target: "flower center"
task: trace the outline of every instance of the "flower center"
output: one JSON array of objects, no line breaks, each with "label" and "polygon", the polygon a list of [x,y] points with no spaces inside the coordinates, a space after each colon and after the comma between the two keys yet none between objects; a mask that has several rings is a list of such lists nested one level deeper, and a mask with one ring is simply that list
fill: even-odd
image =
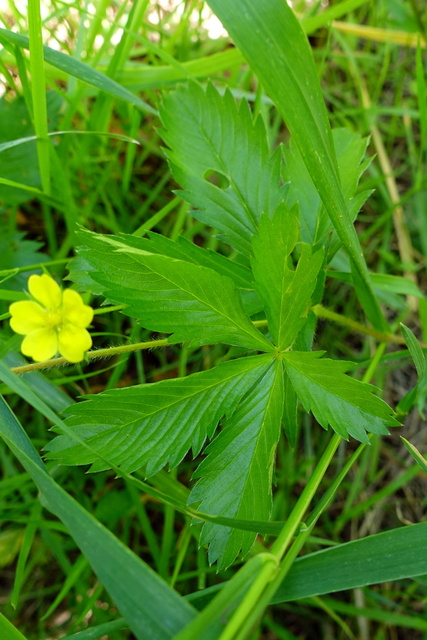
[{"label": "flower center", "polygon": [[62,312],[56,309],[55,310],[49,309],[51,310],[46,310],[44,319],[46,328],[60,328],[62,324],[63,320]]}]

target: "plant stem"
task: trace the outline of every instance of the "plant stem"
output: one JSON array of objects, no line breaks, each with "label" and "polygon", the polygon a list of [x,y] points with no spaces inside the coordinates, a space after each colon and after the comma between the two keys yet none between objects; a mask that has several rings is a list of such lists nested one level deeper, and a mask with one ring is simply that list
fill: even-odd
[{"label": "plant stem", "polygon": [[[353,454],[313,510],[307,522],[307,526],[302,529],[288,552],[286,551],[298,526],[301,522],[305,512],[311,502],[315,492],[326,471],[341,440],[340,436],[334,434],[308,483],[296,504],[289,518],[275,542],[271,550],[271,555],[277,558],[278,566],[274,576],[272,570],[270,579],[265,582],[263,590],[258,590],[257,597],[250,602],[251,607],[244,607],[245,598],[219,640],[244,640],[264,610],[268,605],[282,582],[291,568],[295,559],[302,548],[320,516],[330,503],[342,481],[367,445],[363,442]],[[382,342],[377,349],[370,366],[363,377],[363,381],[367,382],[371,379],[384,351],[386,344]],[[229,635],[225,634],[236,617],[234,626]],[[237,620],[237,614],[242,607],[242,614]],[[265,578],[260,574],[257,581]],[[252,587],[255,592],[256,581]],[[264,574],[268,573],[264,568]]]},{"label": "plant stem", "polygon": [[[287,521],[272,547],[270,554],[276,558],[278,563],[281,561],[289,546],[296,531],[301,524],[304,516],[325,474],[341,440],[340,435],[334,434],[302,493],[292,511]],[[273,581],[276,585],[276,577],[282,574],[282,568],[276,564],[265,565],[237,609],[221,635],[219,640],[232,640],[243,625],[249,628],[257,618],[268,602],[264,603],[264,593],[269,595],[268,584]]]},{"label": "plant stem", "polygon": [[384,333],[369,327],[328,309],[319,304],[317,304],[311,309],[318,318],[326,319],[349,328],[351,331],[371,336],[382,342],[385,342],[397,344],[406,344],[403,337],[394,335],[389,333]]},{"label": "plant stem", "polygon": [[[166,339],[162,339],[152,341],[136,343],[94,350],[87,352],[86,356],[89,360],[104,357],[110,357],[117,354],[128,353],[133,351],[149,349],[159,347],[164,347],[173,344]],[[11,368],[11,371],[17,374],[48,368],[55,366],[72,364],[63,357],[53,358],[47,361],[41,362],[36,362],[26,365]]]},{"label": "plant stem", "polygon": [[29,39],[30,59],[31,81],[31,85],[34,127],[37,138],[37,150],[40,174],[44,192],[50,195],[50,154],[48,134],[48,123],[44,66],[44,60],[42,34],[42,27],[39,0],[29,0],[28,5]]}]

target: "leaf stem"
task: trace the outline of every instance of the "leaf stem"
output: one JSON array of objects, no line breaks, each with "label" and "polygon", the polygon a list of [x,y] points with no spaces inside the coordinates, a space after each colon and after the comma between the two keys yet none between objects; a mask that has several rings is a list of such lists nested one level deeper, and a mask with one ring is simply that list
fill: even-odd
[{"label": "leaf stem", "polygon": [[398,344],[406,344],[404,338],[390,333],[385,333],[367,326],[328,309],[319,304],[317,304],[311,308],[316,317],[329,320],[346,327],[355,332],[371,336],[382,342]]},{"label": "leaf stem", "polygon": [[[271,567],[270,575],[267,575],[267,567],[261,572],[237,610],[219,640],[244,640],[264,610],[268,605],[292,566],[294,561],[314,527],[320,516],[327,507],[335,494],[337,489],[348,472],[367,445],[362,442],[341,470],[331,485],[319,501],[307,521],[307,525],[303,527],[302,519],[342,439],[338,434],[334,434],[309,481],[286,522],[270,551],[271,555],[277,559],[277,568]],[[370,366],[363,377],[363,381],[367,382],[371,379],[384,351],[386,344],[382,342],[377,349]],[[289,550],[287,551],[298,525],[301,527],[299,534]]]},{"label": "leaf stem", "polygon": [[50,156],[47,121],[48,122],[44,68],[44,59],[42,33],[42,26],[39,0],[29,0],[28,5],[29,41],[30,57],[31,85],[33,108],[33,120],[35,131],[37,138],[37,152],[42,185],[45,193],[50,195]]},{"label": "leaf stem", "polygon": [[[287,550],[297,529],[302,524],[302,520],[320,484],[341,440],[340,435],[334,434],[330,441],[283,528],[273,545],[270,553],[277,559],[277,565],[273,564],[265,565],[237,609],[221,635],[219,640],[232,640],[241,627],[243,622],[249,618],[258,617],[258,606],[260,602],[264,605],[264,596],[270,598],[270,590],[265,588],[273,581],[276,586],[276,578],[283,573],[279,564]],[[306,532],[306,526],[302,531]],[[289,562],[285,562],[286,568]]]},{"label": "leaf stem", "polygon": [[[158,340],[136,343],[105,348],[101,349],[97,349],[87,352],[86,357],[88,360],[106,357],[110,357],[117,354],[128,353],[133,351],[150,349],[160,347],[164,347],[173,344],[167,338]],[[44,369],[56,366],[73,364],[61,356],[57,358],[53,358],[47,361],[37,362],[11,368],[12,372],[17,374]]]}]

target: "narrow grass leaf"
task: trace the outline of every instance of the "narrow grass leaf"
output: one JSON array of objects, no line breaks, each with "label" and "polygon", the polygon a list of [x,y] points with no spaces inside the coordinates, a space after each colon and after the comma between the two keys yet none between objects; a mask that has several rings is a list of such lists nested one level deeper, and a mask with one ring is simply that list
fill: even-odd
[{"label": "narrow grass leaf", "polygon": [[275,562],[274,556],[266,553],[259,553],[243,565],[239,570],[223,587],[213,600],[212,599],[193,621],[178,634],[174,640],[206,640],[212,636],[216,639],[220,637],[221,630],[225,628],[230,617],[261,572],[268,564]]},{"label": "narrow grass leaf", "polygon": [[422,576],[427,573],[427,522],[403,527],[367,537],[308,555],[302,558],[297,559],[284,582],[274,596],[273,602],[278,603],[381,583]]},{"label": "narrow grass leaf", "polygon": [[[142,110],[152,114],[157,114],[156,110],[137,96],[104,74],[92,68],[78,60],[61,52],[56,51],[44,45],[43,49],[45,61],[69,75],[78,79],[94,87],[128,103],[132,104]],[[0,28],[0,41],[15,45],[21,48],[28,49],[29,45],[28,37]]]},{"label": "narrow grass leaf", "polygon": [[426,357],[416,337],[410,329],[401,323],[401,329],[410,354],[416,367],[418,380],[416,385],[401,398],[397,406],[397,411],[405,415],[411,410],[413,406],[417,406],[420,416],[424,419],[424,412],[427,394],[427,362]]},{"label": "narrow grass leaf", "polygon": [[123,70],[119,75],[121,83],[134,91],[142,91],[151,88],[157,88],[168,85],[173,85],[178,82],[188,80],[189,75],[195,78],[209,77],[213,75],[241,65],[244,60],[242,54],[237,49],[227,49],[227,50],[204,57],[186,61],[180,63],[180,67],[173,66],[153,65],[144,64],[139,61],[137,63],[127,62]]},{"label": "narrow grass leaf", "polygon": [[[427,521],[399,528],[333,547],[297,558],[285,579],[272,599],[271,604],[287,602],[388,582],[425,576],[427,572]],[[199,609],[207,605],[220,589],[224,587],[224,583],[188,595],[187,600]]]},{"label": "narrow grass leaf", "polygon": [[44,195],[43,191],[34,187],[29,186],[15,181],[3,178],[0,177],[0,184],[2,184],[6,186],[17,188],[33,193],[37,195]]},{"label": "narrow grass leaf", "polygon": [[[138,640],[166,640],[172,637],[194,617],[194,611],[179,595],[167,586],[152,569],[126,547],[58,485],[47,472],[36,452],[21,426],[5,402],[0,397],[0,427],[2,436],[34,481],[42,495],[43,504],[63,522],[86,557],[100,580],[104,585],[127,621]],[[164,610],[168,610],[168,616],[164,615]]]},{"label": "narrow grass leaf", "polygon": [[[96,131],[88,131],[70,130],[68,131],[56,131],[47,133],[46,135],[52,137],[64,135],[94,135],[117,139],[125,142],[129,142],[135,144],[140,144],[138,141],[125,135],[108,132]],[[21,145],[30,142],[37,140],[37,136],[28,136],[23,138],[13,140],[0,144],[0,153],[4,151]]]},{"label": "narrow grass leaf", "polygon": [[426,358],[422,349],[416,337],[412,331],[402,323],[400,325],[407,346],[416,368],[418,376],[420,383],[425,378],[427,371],[427,367]]},{"label": "narrow grass leaf", "polygon": [[[370,276],[374,289],[378,291],[383,291],[387,293],[401,294],[407,296],[413,296],[422,299],[426,299],[425,295],[420,289],[416,283],[411,281],[404,277],[386,274],[381,274],[371,273]],[[352,280],[351,275],[349,271],[339,271],[329,270],[326,276],[351,284]]]},{"label": "narrow grass leaf", "polygon": [[12,623],[8,621],[6,617],[0,612],[0,636],[6,640],[28,640]]},{"label": "narrow grass leaf", "polygon": [[427,106],[426,102],[427,96],[427,91],[425,69],[423,62],[422,50],[420,39],[418,42],[416,54],[416,77],[417,93],[420,124],[420,168],[422,167],[421,163],[424,155],[427,150]]},{"label": "narrow grass leaf", "polygon": [[414,459],[420,466],[423,471],[427,473],[427,461],[426,459],[415,446],[406,439],[401,436],[401,440],[402,440],[404,445],[408,451]]},{"label": "narrow grass leaf", "polygon": [[318,14],[304,18],[301,23],[304,30],[307,34],[312,33],[318,29],[343,16],[354,11],[354,10],[371,0],[344,0],[331,6],[324,10],[320,10]]},{"label": "narrow grass leaf", "polygon": [[28,0],[29,45],[30,55],[31,86],[33,117],[34,127],[37,139],[37,151],[40,173],[44,192],[50,194],[50,156],[49,141],[47,136],[48,130],[48,119],[46,97],[46,91],[44,71],[42,28],[39,0]]},{"label": "narrow grass leaf", "polygon": [[388,628],[395,626],[400,629],[401,628],[415,629],[427,631],[427,621],[422,613],[417,616],[414,612],[410,611],[410,615],[405,615],[399,612],[392,612],[389,607],[385,607],[379,603],[377,607],[362,607],[327,597],[321,599],[314,597],[308,604],[332,611],[351,616],[364,618],[381,622]]},{"label": "narrow grass leaf", "polygon": [[98,625],[84,630],[71,635],[68,635],[60,640],[98,640],[107,636],[117,631],[130,629],[125,619],[121,618],[116,620]]}]

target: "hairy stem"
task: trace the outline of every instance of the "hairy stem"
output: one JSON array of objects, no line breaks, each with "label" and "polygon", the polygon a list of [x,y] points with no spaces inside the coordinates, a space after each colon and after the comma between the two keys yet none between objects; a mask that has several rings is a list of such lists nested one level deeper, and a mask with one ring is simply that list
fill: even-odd
[{"label": "hairy stem", "polygon": [[[403,337],[387,333],[383,333],[348,318],[332,311],[319,304],[312,307],[312,310],[318,318],[326,319],[346,327],[352,331],[366,335],[372,336],[383,343],[390,343],[404,345],[406,344]],[[167,339],[163,339],[110,347],[94,350],[87,352],[86,357],[89,360],[105,357],[110,357],[119,354],[168,346],[174,343]],[[25,365],[14,367],[10,370],[18,374],[38,370],[48,369],[53,367],[73,364],[63,358],[59,357],[41,362],[36,362]],[[94,310],[95,315],[123,309],[125,305],[117,305]],[[255,327],[260,328],[268,326],[266,319],[252,322]],[[427,345],[420,343],[422,348],[427,348]]]}]

